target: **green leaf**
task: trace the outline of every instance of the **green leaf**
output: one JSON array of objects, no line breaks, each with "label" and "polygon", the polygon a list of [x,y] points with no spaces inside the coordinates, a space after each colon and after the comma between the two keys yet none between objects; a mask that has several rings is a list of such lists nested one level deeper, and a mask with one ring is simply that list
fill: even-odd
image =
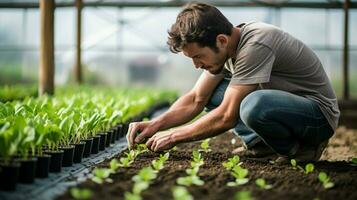
[{"label": "green leaf", "polygon": [[175,200],[193,200],[193,196],[191,195],[190,194],[185,187],[180,186],[176,186],[171,189],[174,199]]},{"label": "green leaf", "polygon": [[312,173],[314,169],[314,165],[311,163],[310,163],[306,165],[305,168],[305,173],[307,174]]},{"label": "green leaf", "polygon": [[81,200],[90,199],[92,195],[92,191],[88,189],[72,188],[71,187],[70,192],[71,196],[76,199]]}]

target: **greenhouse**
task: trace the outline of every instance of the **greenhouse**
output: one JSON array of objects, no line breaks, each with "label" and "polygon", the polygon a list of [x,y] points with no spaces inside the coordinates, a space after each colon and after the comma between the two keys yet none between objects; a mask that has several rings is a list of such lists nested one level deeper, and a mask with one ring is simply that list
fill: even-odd
[{"label": "greenhouse", "polygon": [[213,200],[306,199],[357,199],[357,36],[357,0],[211,0],[207,1],[159,0],[0,0],[0,200],[23,199],[53,200],[82,199],[114,199],[137,200],[166,199],[182,200],[205,199]]}]

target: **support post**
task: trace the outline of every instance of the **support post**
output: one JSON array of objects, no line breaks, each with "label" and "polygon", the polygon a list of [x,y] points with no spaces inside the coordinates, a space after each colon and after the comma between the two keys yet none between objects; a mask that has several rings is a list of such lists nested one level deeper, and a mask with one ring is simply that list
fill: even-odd
[{"label": "support post", "polygon": [[74,79],[77,84],[81,84],[83,80],[82,79],[82,74],[81,55],[81,14],[83,6],[82,0],[76,0],[77,16],[76,41],[76,62],[74,68]]},{"label": "support post", "polygon": [[39,95],[47,94],[54,95],[54,71],[55,73],[54,64],[54,18],[55,0],[40,0],[40,18],[41,22],[40,55],[39,78]]},{"label": "support post", "polygon": [[349,6],[350,2],[349,0],[345,0],[343,7],[344,9],[344,39],[343,58],[343,100],[347,100],[350,98],[349,89],[349,36]]}]

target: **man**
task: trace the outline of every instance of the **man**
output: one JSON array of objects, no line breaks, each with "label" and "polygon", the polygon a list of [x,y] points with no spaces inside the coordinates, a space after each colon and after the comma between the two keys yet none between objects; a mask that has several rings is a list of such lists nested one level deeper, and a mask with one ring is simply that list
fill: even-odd
[{"label": "man", "polygon": [[[181,52],[192,60],[195,67],[204,71],[191,91],[181,97],[172,105],[168,111],[157,118],[147,122],[131,122],[127,137],[130,146],[146,141],[147,147],[154,151],[160,151],[168,149],[179,143],[193,141],[215,136],[230,129],[242,139],[244,146],[235,150],[234,153],[254,157],[268,156],[275,152],[283,162],[293,157],[300,161],[314,161],[318,160],[329,139],[338,125],[339,111],[336,97],[329,80],[318,58],[313,51],[300,41],[277,27],[263,23],[256,22],[246,23],[234,27],[218,9],[210,5],[199,3],[191,3],[186,5],[178,15],[176,21],[169,31],[168,44],[172,52],[176,53]],[[209,113],[192,123],[173,129],[169,129],[186,123],[202,112],[205,107]]]}]

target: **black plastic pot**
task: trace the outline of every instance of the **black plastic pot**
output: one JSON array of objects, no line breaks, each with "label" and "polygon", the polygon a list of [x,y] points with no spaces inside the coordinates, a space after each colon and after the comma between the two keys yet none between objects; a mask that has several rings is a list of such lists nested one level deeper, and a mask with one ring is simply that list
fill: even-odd
[{"label": "black plastic pot", "polygon": [[13,162],[9,164],[1,163],[0,161],[0,190],[3,191],[12,191],[16,189],[16,187],[19,175],[20,163],[18,162]]},{"label": "black plastic pot", "polygon": [[19,177],[18,181],[21,183],[33,183],[35,179],[36,171],[37,158],[35,157],[30,157],[25,159],[23,158],[22,158],[17,161],[19,161],[21,165],[19,171]]},{"label": "black plastic pot", "polygon": [[112,143],[115,143],[117,140],[117,134],[118,136],[117,128],[116,127],[112,129],[113,132]]},{"label": "black plastic pot", "polygon": [[98,134],[100,137],[99,149],[100,151],[105,150],[106,146],[107,134],[105,133],[100,133]]},{"label": "black plastic pot", "polygon": [[110,132],[109,135],[111,134],[111,139],[110,143],[113,144],[115,143],[116,131],[114,130],[111,130],[107,132]]},{"label": "black plastic pot", "polygon": [[108,131],[107,133],[106,146],[106,147],[110,147],[111,142],[113,134],[112,131]]},{"label": "black plastic pot", "polygon": [[101,136],[97,135],[95,136],[93,136],[93,141],[91,150],[91,154],[97,154],[99,151]]},{"label": "black plastic pot", "polygon": [[61,147],[59,148],[64,151],[62,165],[64,167],[72,166],[73,165],[74,149],[75,147],[73,145],[69,145],[71,146]]},{"label": "black plastic pot", "polygon": [[89,157],[91,153],[93,141],[93,138],[89,138],[87,139],[80,140],[86,143],[85,144],[83,155],[83,158]]},{"label": "black plastic pot", "polygon": [[84,152],[85,144],[87,143],[83,142],[81,142],[77,144],[72,144],[75,146],[74,153],[73,162],[76,163],[80,163],[82,160]]},{"label": "black plastic pot", "polygon": [[63,150],[59,150],[57,151],[47,151],[43,152],[51,156],[50,161],[49,173],[50,172],[61,172],[62,166],[63,156],[64,152]]},{"label": "black plastic pot", "polygon": [[119,124],[117,127],[117,136],[116,140],[119,140],[122,136],[122,124]]},{"label": "black plastic pot", "polygon": [[44,178],[48,177],[50,166],[51,155],[45,154],[44,154],[40,156],[37,156],[36,176],[36,177],[40,178]]}]

